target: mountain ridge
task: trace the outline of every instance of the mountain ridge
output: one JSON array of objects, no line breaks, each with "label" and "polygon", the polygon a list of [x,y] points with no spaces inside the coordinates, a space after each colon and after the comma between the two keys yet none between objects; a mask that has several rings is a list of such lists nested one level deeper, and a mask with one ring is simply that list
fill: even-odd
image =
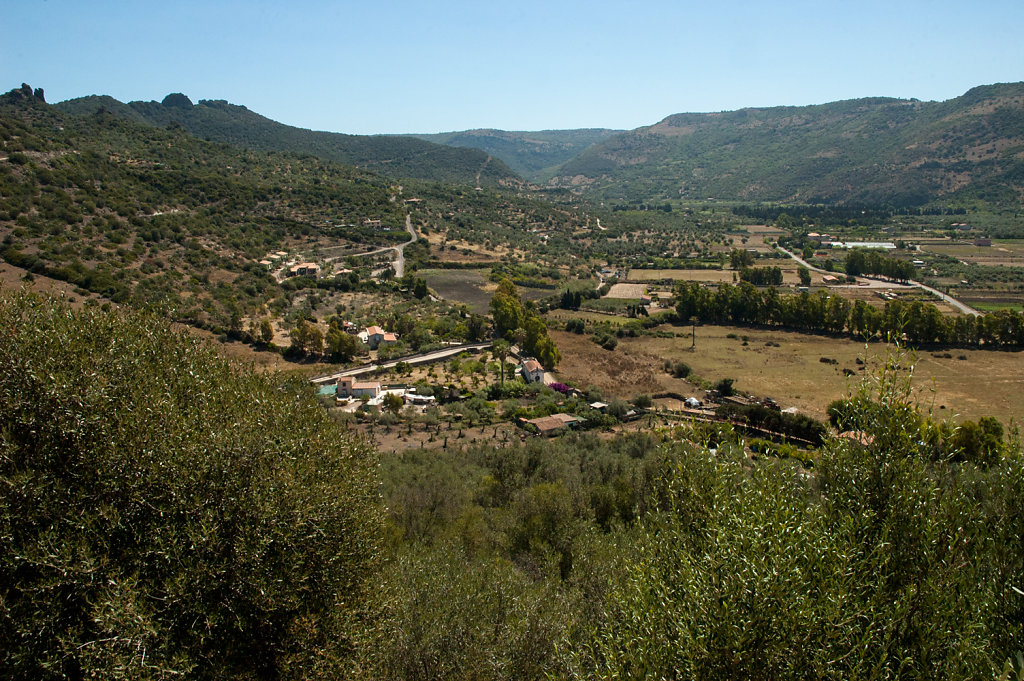
[{"label": "mountain ridge", "polygon": [[398,178],[403,177],[488,186],[522,187],[521,176],[534,183],[573,191],[593,200],[620,203],[715,199],[733,201],[912,207],[953,204],[996,207],[1015,205],[1024,197],[1024,83],[1000,83],[973,87],[960,96],[940,103],[889,97],[869,97],[803,106],[749,107],[732,111],[672,114],[650,125],[623,132],[601,128],[535,131],[505,131],[487,128],[431,134],[358,136],[305,130],[279,123],[224,100],[201,100],[196,105],[178,92],[161,102],[121,102],[109,97],[85,97],[56,104],[64,111],[82,114],[102,109],[119,117],[161,126],[176,124],[203,138],[260,150],[306,153]]},{"label": "mountain ridge", "polygon": [[410,136],[361,135],[309,130],[278,122],[225,100],[202,100],[194,104],[182,93],[173,93],[161,101],[123,103],[111,97],[94,95],[67,100],[54,105],[59,110],[75,115],[87,115],[103,110],[119,117],[160,127],[177,124],[197,137],[260,151],[306,153],[323,159],[357,167],[394,178],[414,178],[462,184],[481,184],[487,186],[512,185],[522,182],[502,161],[488,157],[485,151],[445,146]]},{"label": "mountain ridge", "polygon": [[594,199],[618,201],[648,201],[713,198],[732,200],[917,206],[944,200],[1001,204],[1019,201],[1024,192],[1024,82],[974,87],[960,97],[941,102],[872,97],[816,105],[746,108],[728,112],[671,114],[657,123],[607,138],[565,163],[549,182],[554,187],[569,187]]}]

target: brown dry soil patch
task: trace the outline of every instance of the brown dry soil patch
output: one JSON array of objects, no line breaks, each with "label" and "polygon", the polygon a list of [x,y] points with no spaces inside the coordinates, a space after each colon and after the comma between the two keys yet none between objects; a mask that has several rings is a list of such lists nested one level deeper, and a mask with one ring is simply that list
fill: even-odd
[{"label": "brown dry soil patch", "polygon": [[612,285],[608,293],[605,297],[615,299],[639,299],[645,292],[647,285],[642,283],[617,283]]},{"label": "brown dry soil patch", "polygon": [[74,307],[80,307],[86,299],[91,299],[104,303],[106,299],[90,292],[83,295],[75,292],[75,286],[66,282],[39,275],[32,275],[32,281],[24,280],[27,270],[13,266],[5,262],[0,262],[0,290],[7,291],[14,291],[21,288],[37,293],[61,296]]},{"label": "brown dry soil patch", "polygon": [[[796,406],[801,412],[823,419],[828,403],[858,388],[862,381],[871,382],[892,350],[883,344],[866,345],[854,341],[780,331],[711,326],[697,326],[697,349],[690,350],[689,328],[663,327],[683,336],[671,338],[638,337],[621,339],[615,351],[604,351],[586,336],[552,330],[551,334],[563,356],[557,372],[559,379],[582,387],[597,386],[605,396],[627,398],[644,393],[672,392],[700,396],[703,392],[687,381],[673,378],[662,370],[665,360],[686,362],[697,376],[712,382],[722,378],[733,378],[739,391],[776,399],[782,407]],[[924,409],[932,408],[936,416],[976,419],[985,415],[995,416],[1004,423],[1024,417],[1020,396],[1024,394],[1024,353],[954,349],[908,354],[900,363],[912,368],[916,397]],[[824,364],[823,357],[836,362]],[[844,375],[844,368],[855,375]]]}]

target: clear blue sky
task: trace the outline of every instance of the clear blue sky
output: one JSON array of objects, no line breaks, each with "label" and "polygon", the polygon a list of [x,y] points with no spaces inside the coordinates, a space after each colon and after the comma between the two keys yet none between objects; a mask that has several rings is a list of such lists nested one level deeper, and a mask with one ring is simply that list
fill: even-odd
[{"label": "clear blue sky", "polygon": [[122,101],[159,100],[171,92],[183,92],[192,99],[225,99],[284,123],[309,128],[359,134],[444,131],[483,127],[519,130],[590,127],[629,128],[652,124],[673,113],[731,110],[748,106],[803,105],[867,96],[946,100],[977,85],[1024,80],[1024,0],[933,0],[750,2],[727,0],[629,2],[537,0],[510,2],[423,0],[293,1],[191,0],[0,0],[0,91],[25,83],[43,88],[50,103],[91,94],[108,94]]}]

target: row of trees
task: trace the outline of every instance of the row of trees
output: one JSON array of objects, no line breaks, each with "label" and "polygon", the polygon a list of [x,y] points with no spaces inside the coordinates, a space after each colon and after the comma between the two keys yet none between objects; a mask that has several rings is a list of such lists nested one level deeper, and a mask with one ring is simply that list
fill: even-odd
[{"label": "row of trees", "polygon": [[887,256],[880,251],[858,248],[853,248],[846,254],[845,263],[845,270],[847,274],[853,276],[866,274],[883,276],[898,281],[906,281],[912,278],[915,272],[915,267],[911,262],[904,260]]},{"label": "row of trees", "polygon": [[861,301],[852,302],[823,291],[781,297],[773,286],[761,291],[747,281],[735,286],[723,283],[716,288],[706,288],[695,282],[680,282],[676,288],[676,312],[679,320],[687,322],[693,317],[702,322],[776,326],[814,333],[848,333],[856,339],[891,338],[904,340],[916,345],[938,344],[965,347],[1024,347],[1024,314],[1006,309],[980,316],[945,316],[934,305],[920,301],[907,302],[896,300],[887,302],[883,310]]},{"label": "row of trees", "polygon": [[756,268],[744,267],[740,270],[739,276],[742,281],[751,283],[756,286],[781,286],[783,282],[783,274],[781,268],[777,266],[763,267]]}]

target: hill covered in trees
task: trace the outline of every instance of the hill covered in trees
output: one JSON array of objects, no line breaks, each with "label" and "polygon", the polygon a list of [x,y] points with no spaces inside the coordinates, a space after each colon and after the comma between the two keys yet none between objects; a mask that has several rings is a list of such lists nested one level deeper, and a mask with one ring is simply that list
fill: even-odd
[{"label": "hill covered in trees", "polygon": [[1024,195],[1024,83],[980,86],[957,98],[943,102],[872,98],[801,107],[749,108],[731,112],[671,115],[655,125],[615,135],[591,147],[561,167],[551,183],[572,188],[594,197],[617,202],[713,198],[723,200],[870,205],[912,207],[934,204],[999,206],[1018,205]]},{"label": "hill covered in trees", "polygon": [[200,100],[196,105],[184,94],[173,93],[161,101],[122,103],[107,96],[89,96],[66,101],[56,105],[60,110],[77,115],[93,115],[100,110],[126,119],[162,127],[177,125],[200,138],[260,151],[308,154],[321,159],[361,168],[394,178],[415,178],[462,184],[496,186],[501,183],[517,183],[516,175],[503,163],[478,150],[436,144],[410,136],[366,136],[306,130],[276,122],[240,106],[221,100]]},{"label": "hill covered in trees", "polygon": [[467,131],[412,135],[418,138],[445,145],[480,149],[500,159],[521,176],[533,182],[545,182],[554,175],[558,167],[581,153],[592,145],[620,132],[608,129],[549,130],[529,132],[488,129],[476,129]]},{"label": "hill covered in trees", "polygon": [[[18,89],[0,97],[0,136],[4,157],[0,162],[0,257],[15,266],[65,281],[118,302],[157,307],[176,320],[224,324],[233,316],[262,307],[278,292],[275,281],[257,261],[275,250],[314,243],[321,234],[334,235],[340,243],[367,243],[367,249],[388,243],[388,237],[404,239],[404,207],[391,199],[395,190],[389,180],[354,168],[306,156],[251,151],[201,140],[178,127],[163,128],[131,121],[100,110],[86,116],[69,115]],[[377,219],[394,231],[364,230],[357,225],[365,218]]]},{"label": "hill covered in trees", "polygon": [[[578,209],[503,190],[410,179],[402,182],[308,154],[257,151],[199,138],[178,125],[157,126],[140,119],[131,107],[106,100],[90,113],[71,114],[46,103],[27,86],[0,96],[0,259],[33,273],[64,281],[117,302],[155,308],[173,319],[225,331],[241,318],[288,308],[289,294],[259,261],[282,249],[293,257],[366,252],[407,240],[404,221],[410,212],[418,229],[443,230],[450,238],[519,246],[544,243],[532,229],[542,224],[553,237],[563,230],[567,235],[590,219]],[[421,261],[431,257],[424,240]]]}]

